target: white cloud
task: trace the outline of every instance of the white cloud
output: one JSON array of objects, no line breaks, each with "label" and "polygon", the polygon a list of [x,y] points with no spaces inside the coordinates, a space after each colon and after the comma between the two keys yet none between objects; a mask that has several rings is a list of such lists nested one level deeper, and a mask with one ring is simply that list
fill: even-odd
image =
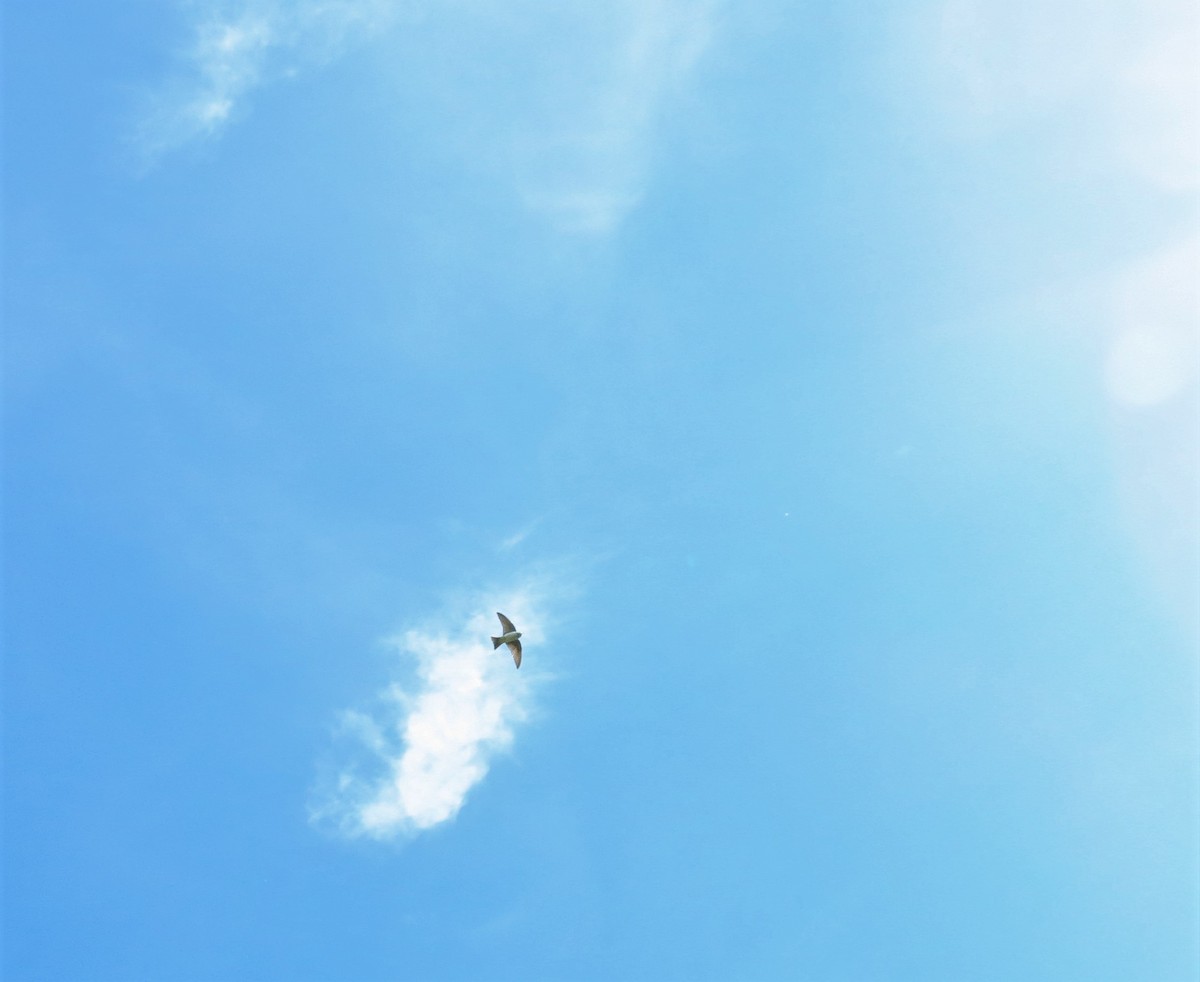
[{"label": "white cloud", "polygon": [[1019,117],[1058,108],[1085,88],[1111,56],[1116,34],[1109,7],[1076,0],[1047,4],[1026,0],[947,0],[937,6],[935,58],[934,65],[940,71],[946,108],[955,113],[1002,125]]},{"label": "white cloud", "polygon": [[1183,623],[1199,629],[1195,599],[1200,591],[1200,407],[1200,236],[1191,235],[1150,255],[1116,273],[1111,290],[1111,332],[1105,365],[1107,389],[1111,400],[1117,478],[1132,538],[1155,588]]},{"label": "white cloud", "polygon": [[1131,265],[1117,276],[1114,292],[1114,333],[1106,364],[1109,393],[1116,402],[1128,408],[1147,407],[1171,401],[1196,381],[1200,358],[1200,237],[1191,236]]},{"label": "white cloud", "polygon": [[[1035,117],[1058,113],[1065,129],[1086,132],[1085,145],[1095,152],[1066,165],[1082,177],[1098,163],[1129,167],[1137,183],[1194,201],[1200,175],[1200,8],[1191,0],[1066,0],[1051,5],[1033,0],[945,0],[939,6],[937,49],[947,108],[995,127],[1015,127]],[[1119,408],[1128,411],[1168,403],[1181,397],[1196,382],[1197,332],[1200,327],[1200,241],[1193,233],[1179,239],[1178,223],[1173,221],[1169,243],[1097,281],[1096,290],[1109,297],[1110,341],[1104,367],[1107,392]]]},{"label": "white cloud", "polygon": [[548,216],[561,230],[590,234],[611,232],[641,199],[647,186],[653,152],[652,138],[673,97],[686,85],[711,40],[715,4],[706,0],[627,0],[582,9],[560,28],[560,43],[573,53],[568,78],[551,71],[540,84],[558,87],[560,94],[556,110],[536,116],[529,131],[517,134],[513,144],[514,162],[523,199],[529,207]]},{"label": "white cloud", "polygon": [[[1035,0],[939,0],[925,36],[934,67],[935,89],[945,120],[957,120],[970,138],[986,138],[1027,127],[1042,139],[1066,139],[1072,151],[1058,158],[1058,180],[1088,179],[1098,170],[1124,171],[1140,194],[1152,189],[1182,207],[1162,225],[1162,244],[1139,257],[1091,276],[1081,290],[1062,284],[1063,293],[1074,295],[1073,319],[1096,329],[1103,339],[1099,369],[1111,412],[1116,483],[1123,501],[1131,539],[1161,597],[1190,625],[1195,625],[1195,595],[1200,582],[1200,381],[1200,239],[1186,216],[1193,215],[1200,175],[1200,8],[1191,0],[1066,0],[1049,4]],[[1043,126],[1047,117],[1057,122],[1052,131]]]},{"label": "white cloud", "polygon": [[1096,151],[1123,162],[1143,178],[1170,190],[1194,189],[1200,181],[1200,69],[1195,55],[1200,46],[1200,8],[1191,0],[1061,0],[1052,4],[1033,0],[945,0],[937,5],[931,25],[934,75],[940,102],[950,115],[972,129],[986,133],[1018,125],[1033,118],[1070,113],[1066,128],[1092,127]]},{"label": "white cloud", "polygon": [[242,107],[249,93],[260,85],[296,73],[297,66],[335,56],[352,37],[374,34],[389,23],[398,6],[393,0],[244,0],[239,5],[212,1],[198,5],[200,12],[193,25],[193,39],[182,57],[181,75],[153,96],[135,135],[138,150],[148,165],[156,162],[161,156],[189,142],[218,134]]},{"label": "white cloud", "polygon": [[[486,776],[493,760],[511,748],[518,728],[530,718],[535,690],[549,675],[544,666],[547,586],[535,585],[475,599],[464,607],[473,611],[467,616],[449,616],[444,622],[404,632],[388,641],[401,658],[397,667],[413,674],[410,682],[393,682],[381,695],[374,711],[351,710],[341,716],[340,735],[343,758],[318,794],[312,812],[313,821],[343,834],[384,839],[413,835],[455,818],[472,788]],[[523,633],[528,656],[518,672],[505,648],[494,651],[488,637],[498,629],[494,610],[504,611]]]},{"label": "white cloud", "polygon": [[1129,53],[1116,82],[1115,100],[1118,135],[1122,154],[1135,169],[1160,187],[1176,191],[1195,190],[1200,184],[1200,25],[1200,6],[1190,3],[1183,5],[1170,4],[1171,14],[1163,25]]},{"label": "white cloud", "polygon": [[[421,90],[420,106],[444,116],[432,133],[454,146],[464,167],[484,162],[500,171],[522,203],[562,232],[595,235],[611,233],[641,200],[649,184],[656,135],[674,99],[689,82],[712,36],[716,0],[609,0],[596,4],[548,4],[533,0],[468,0],[448,6],[425,0],[242,0],[236,4],[208,0],[175,84],[158,93],[139,130],[139,149],[149,163],[188,142],[217,135],[244,111],[249,96],[258,87],[341,54],[352,40],[375,39],[396,49],[389,61],[402,88]],[[403,20],[406,31],[390,31]],[[399,115],[392,125],[407,127]]]},{"label": "white cloud", "polygon": [[541,523],[541,519],[536,519],[500,541],[498,549],[503,552],[510,551],[523,543],[537,528]]}]

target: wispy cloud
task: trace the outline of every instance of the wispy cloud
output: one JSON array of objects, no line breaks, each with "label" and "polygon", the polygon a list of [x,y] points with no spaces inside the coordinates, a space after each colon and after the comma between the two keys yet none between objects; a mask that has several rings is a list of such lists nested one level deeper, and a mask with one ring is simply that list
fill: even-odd
[{"label": "wispy cloud", "polygon": [[537,528],[542,519],[535,519],[513,533],[501,540],[498,545],[498,549],[502,552],[507,552],[521,545]]},{"label": "wispy cloud", "polygon": [[1200,180],[1200,80],[1194,56],[1200,40],[1200,11],[1191,0],[1070,0],[1049,4],[1032,0],[943,0],[935,7],[933,63],[941,105],[968,127],[985,133],[1016,126],[1033,118],[1069,113],[1064,130],[1090,129],[1093,153],[1121,161],[1140,176],[1168,190],[1194,190]]},{"label": "wispy cloud", "polygon": [[1200,372],[1200,281],[1200,236],[1189,236],[1127,267],[1116,278],[1114,293],[1114,332],[1106,367],[1108,388],[1112,399],[1122,406],[1132,408],[1150,407],[1170,402],[1194,384]]},{"label": "wispy cloud", "polygon": [[395,0],[249,0],[236,4],[213,1],[198,5],[199,14],[193,22],[191,42],[181,54],[179,74],[150,98],[135,133],[136,149],[148,166],[157,162],[163,155],[192,141],[217,135],[243,108],[249,94],[260,85],[296,74],[300,67],[336,56],[352,38],[374,34],[390,23],[397,8]]},{"label": "wispy cloud", "polygon": [[[1050,5],[1030,0],[943,0],[938,47],[956,110],[1001,126],[1017,126],[1030,117],[1058,113],[1066,129],[1087,130],[1092,154],[1075,166],[1081,177],[1098,165],[1129,167],[1136,183],[1193,201],[1200,184],[1200,68],[1194,55],[1200,43],[1200,9],[1190,0],[1148,0],[1142,3],[1074,0]],[[1200,266],[1200,242],[1192,231],[1180,236],[1178,222],[1170,223],[1170,242],[1096,281],[1095,289],[1109,298],[1111,342],[1105,367],[1107,390],[1119,408],[1134,411],[1179,400],[1194,383],[1200,303],[1195,273]]]},{"label": "wispy cloud", "polygon": [[715,4],[706,0],[628,0],[597,6],[572,18],[563,40],[577,56],[571,60],[574,77],[568,84],[557,115],[537,120],[536,130],[518,135],[514,142],[515,164],[523,198],[528,206],[547,215],[561,229],[584,233],[610,233],[645,194],[653,155],[653,136],[670,104],[691,78],[713,35]]},{"label": "wispy cloud", "polygon": [[375,40],[395,46],[397,79],[403,87],[424,86],[428,111],[446,115],[436,130],[456,148],[467,167],[486,159],[501,171],[524,206],[562,232],[589,235],[611,233],[643,198],[649,185],[657,135],[675,100],[691,81],[713,35],[717,0],[608,0],[599,4],[547,4],[530,0],[470,0],[452,5],[396,0],[207,0],[193,25],[193,39],[181,56],[177,77],[155,94],[138,128],[137,149],[149,165],[186,143],[216,136],[243,113],[255,89],[341,55],[353,41]]},{"label": "wispy cloud", "polygon": [[1200,236],[1190,235],[1118,271],[1111,281],[1111,330],[1105,365],[1105,379],[1111,401],[1118,476],[1132,535],[1153,581],[1166,601],[1193,630],[1200,629],[1195,600],[1200,588],[1200,420]]},{"label": "wispy cloud", "polygon": [[1200,181],[1200,71],[1194,54],[1200,42],[1200,10],[1192,0],[1065,0],[1051,5],[1032,0],[939,0],[928,37],[943,116],[964,123],[973,138],[994,136],[1051,118],[1061,122],[1052,132],[1071,143],[1072,151],[1057,158],[1058,179],[1086,180],[1098,171],[1125,174],[1132,187],[1178,201],[1182,207],[1161,225],[1162,243],[1139,257],[1089,276],[1083,286],[1062,283],[1062,293],[1074,296],[1074,319],[1106,334],[1099,366],[1110,405],[1115,443],[1116,478],[1124,498],[1132,536],[1164,598],[1193,626],[1200,567],[1195,561],[1200,541],[1200,371],[1196,370],[1200,346],[1200,239],[1186,216],[1193,214]]},{"label": "wispy cloud", "polygon": [[[544,583],[532,583],[513,590],[476,596],[428,625],[401,633],[387,642],[397,655],[397,671],[409,681],[394,681],[377,698],[375,708],[343,712],[338,729],[338,759],[316,794],[311,812],[313,822],[345,835],[389,839],[413,835],[455,818],[472,788],[485,777],[494,759],[510,749],[520,726],[529,719],[536,690],[551,674],[545,669],[547,608],[552,590]],[[504,648],[494,651],[488,637],[496,631],[496,609],[506,612],[522,632],[529,656],[519,672]]]}]

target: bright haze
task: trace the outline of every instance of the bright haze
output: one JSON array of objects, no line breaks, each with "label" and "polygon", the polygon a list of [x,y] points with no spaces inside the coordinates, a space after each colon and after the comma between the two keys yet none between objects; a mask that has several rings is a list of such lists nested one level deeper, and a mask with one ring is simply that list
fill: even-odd
[{"label": "bright haze", "polygon": [[[1183,982],[1200,974],[1197,733],[1200,569],[1199,14],[1192,0],[918,0],[854,4],[713,0],[129,0],[8,3],[4,12],[3,976],[15,980],[294,982],[325,980],[812,980],[816,982]],[[500,610],[522,631],[523,664],[490,644]]]}]

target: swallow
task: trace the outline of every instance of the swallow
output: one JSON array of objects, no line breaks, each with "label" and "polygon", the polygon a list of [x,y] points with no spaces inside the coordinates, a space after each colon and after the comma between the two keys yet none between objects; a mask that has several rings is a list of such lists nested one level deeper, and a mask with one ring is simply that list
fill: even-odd
[{"label": "swallow", "polygon": [[493,650],[497,649],[502,644],[506,644],[512,654],[516,668],[520,667],[522,655],[522,647],[520,642],[521,634],[504,614],[496,612],[504,632],[500,637],[492,636]]}]

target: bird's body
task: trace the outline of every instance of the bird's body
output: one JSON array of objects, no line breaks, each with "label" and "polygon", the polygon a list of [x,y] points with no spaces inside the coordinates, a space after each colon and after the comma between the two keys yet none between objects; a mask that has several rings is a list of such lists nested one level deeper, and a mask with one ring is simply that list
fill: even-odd
[{"label": "bird's body", "polygon": [[505,644],[511,651],[516,667],[520,667],[522,655],[522,647],[519,639],[523,636],[503,613],[496,612],[504,632],[501,636],[492,636],[493,650],[497,649],[501,644]]}]

